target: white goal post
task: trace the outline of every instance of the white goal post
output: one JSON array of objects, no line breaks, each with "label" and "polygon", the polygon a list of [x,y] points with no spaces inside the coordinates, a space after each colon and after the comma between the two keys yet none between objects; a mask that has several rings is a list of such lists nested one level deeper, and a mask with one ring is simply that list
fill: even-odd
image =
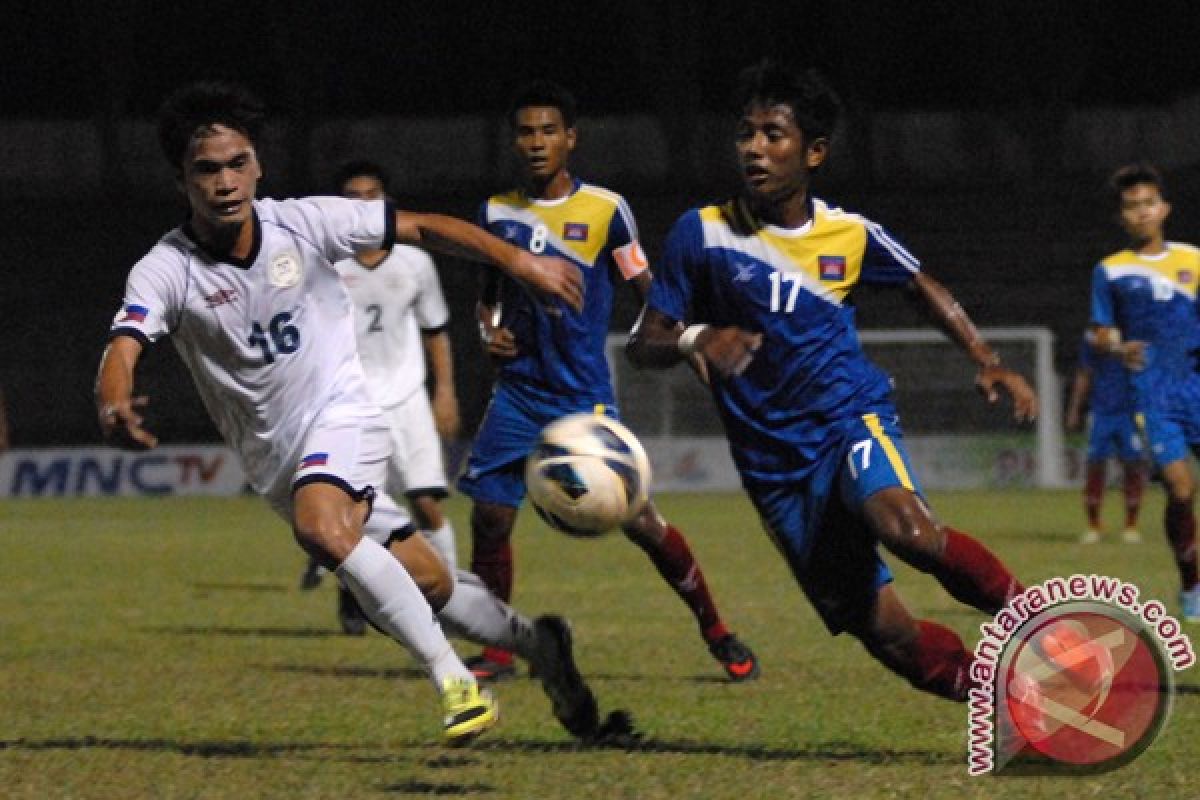
[{"label": "white goal post", "polygon": [[[858,332],[868,356],[892,377],[907,448],[926,489],[999,486],[1033,486],[1057,489],[1068,485],[1066,458],[1061,416],[1061,382],[1054,365],[1055,337],[1046,327],[994,327],[980,329],[1007,365],[1029,378],[1039,395],[1040,411],[1036,424],[1019,426],[1012,421],[1010,404],[987,405],[974,388],[975,367],[953,342],[935,329],[877,329]],[[707,390],[684,365],[664,372],[634,370],[623,354],[626,334],[612,333],[606,347],[623,420],[645,441],[655,463],[655,481],[658,488],[736,488],[738,483],[727,454],[720,423]]]},{"label": "white goal post", "polygon": [[[1001,355],[1004,364],[1019,371],[1031,382],[1038,395],[1040,412],[1033,426],[1036,442],[1036,485],[1043,488],[1060,488],[1067,485],[1064,441],[1061,412],[1062,406],[1061,382],[1054,364],[1055,336],[1050,329],[1043,327],[992,327],[979,329],[981,334]],[[974,366],[946,336],[934,329],[884,329],[859,331],[860,339],[869,356],[879,364],[883,359],[884,348],[896,347],[909,349],[925,345],[947,350],[947,364],[925,363],[925,368],[936,368],[964,380],[966,389],[973,391]],[[905,390],[902,382],[904,378],[881,363],[897,382],[897,394],[902,396]],[[899,396],[896,401],[903,419],[912,414],[912,410],[902,407]],[[999,413],[1007,414],[1010,410],[1006,405]],[[969,403],[962,413],[971,413]]]}]

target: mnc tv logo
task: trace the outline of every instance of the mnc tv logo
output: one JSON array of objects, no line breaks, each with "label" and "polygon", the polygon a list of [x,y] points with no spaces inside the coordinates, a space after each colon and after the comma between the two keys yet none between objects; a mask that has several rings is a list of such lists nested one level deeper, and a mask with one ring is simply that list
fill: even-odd
[{"label": "mnc tv logo", "polygon": [[245,485],[245,475],[235,454],[223,447],[202,446],[166,446],[144,452],[127,452],[104,448],[62,448],[15,450],[0,455],[0,496],[25,497],[176,495],[232,495],[240,493]]}]

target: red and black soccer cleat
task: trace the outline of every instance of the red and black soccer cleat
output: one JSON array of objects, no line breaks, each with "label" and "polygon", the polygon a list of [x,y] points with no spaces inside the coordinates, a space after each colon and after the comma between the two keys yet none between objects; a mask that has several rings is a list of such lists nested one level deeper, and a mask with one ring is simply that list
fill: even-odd
[{"label": "red and black soccer cleat", "polygon": [[708,646],[712,654],[722,665],[730,680],[736,682],[742,682],[756,679],[760,673],[758,661],[753,652],[731,632]]}]

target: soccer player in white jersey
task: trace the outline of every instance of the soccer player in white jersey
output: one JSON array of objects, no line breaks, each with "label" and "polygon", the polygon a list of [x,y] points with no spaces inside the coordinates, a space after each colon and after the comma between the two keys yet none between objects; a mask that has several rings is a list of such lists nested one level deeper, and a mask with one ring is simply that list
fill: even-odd
[{"label": "soccer player in white jersey", "polygon": [[373,623],[410,650],[427,669],[443,698],[445,740],[453,745],[468,741],[494,724],[498,709],[451,648],[438,621],[484,644],[514,646],[537,667],[558,719],[575,734],[588,735],[597,728],[595,699],[573,665],[567,624],[556,616],[533,622],[513,612],[476,584],[459,582],[423,536],[415,536],[407,514],[374,487],[383,485],[390,448],[387,423],[367,393],[362,367],[355,350],[352,306],[333,263],[358,251],[390,248],[396,239],[486,262],[578,308],[582,301],[578,270],[558,259],[534,256],[456,218],[394,210],[386,201],[363,202],[342,198],[254,199],[261,170],[255,147],[264,116],[262,104],[244,88],[232,84],[200,83],[187,86],[170,96],[159,113],[159,140],[190,207],[187,222],[164,236],[131,270],[95,385],[99,423],[107,442],[135,450],[154,447],[158,439],[142,426],[147,397],[134,396],[135,368],[146,345],[169,335],[192,374],[203,402],[227,443],[238,452],[251,484],[292,527],[297,542],[352,591]]},{"label": "soccer player in white jersey", "polygon": [[[390,250],[363,251],[334,264],[354,304],[356,342],[371,397],[381,406],[391,431],[392,456],[389,462],[388,491],[394,498],[403,492],[421,533],[431,542],[453,572],[457,567],[454,530],[441,505],[447,490],[441,439],[457,437],[459,425],[458,399],[455,391],[451,343],[447,330],[449,314],[433,259],[420,248],[398,244]],[[389,197],[388,175],[380,165],[369,161],[351,161],[338,168],[335,184],[342,197],[371,201]],[[349,634],[363,634],[367,624],[351,592],[341,586],[337,611],[343,630]],[[320,566],[311,558],[301,586],[310,589],[319,584]],[[432,402],[425,389],[427,363],[433,378]]]}]

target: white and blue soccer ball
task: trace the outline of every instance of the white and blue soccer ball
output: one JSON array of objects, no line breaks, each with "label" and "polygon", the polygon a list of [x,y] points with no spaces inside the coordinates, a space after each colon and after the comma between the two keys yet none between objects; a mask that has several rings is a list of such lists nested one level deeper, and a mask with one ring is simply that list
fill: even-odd
[{"label": "white and blue soccer ball", "polygon": [[577,413],[558,419],[543,430],[536,446],[527,461],[525,478],[531,504],[546,523],[563,533],[583,537],[597,536],[616,528],[636,515],[647,504],[651,473],[649,460],[640,442],[624,425],[604,415],[592,413]]}]

